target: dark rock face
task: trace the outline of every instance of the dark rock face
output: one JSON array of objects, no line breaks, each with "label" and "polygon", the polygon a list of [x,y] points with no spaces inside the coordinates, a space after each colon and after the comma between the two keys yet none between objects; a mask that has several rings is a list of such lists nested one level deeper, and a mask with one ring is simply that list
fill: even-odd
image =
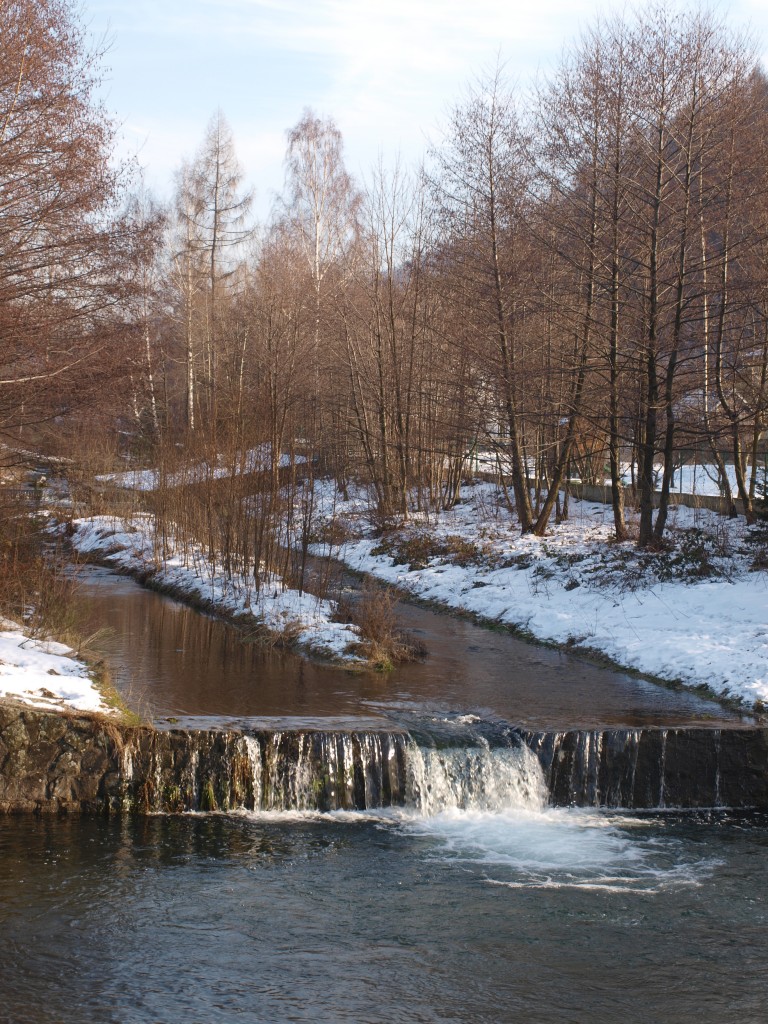
[{"label": "dark rock face", "polygon": [[[74,813],[175,812],[243,809],[288,810],[368,809],[406,804],[409,748],[416,748],[405,730],[258,729],[247,732],[184,729],[170,730],[122,726],[105,718],[40,711],[18,704],[0,702],[0,812]],[[553,805],[639,809],[726,807],[768,809],[768,729],[651,729],[547,733],[514,731],[538,756]]]},{"label": "dark rock face", "polygon": [[107,731],[91,718],[41,712],[10,704],[0,704],[0,809],[4,812],[14,811],[99,810],[104,806],[105,783],[117,774],[117,762],[111,728]]},{"label": "dark rock face", "polygon": [[249,735],[238,732],[181,730],[159,731],[149,728],[122,726],[103,718],[38,711],[20,705],[0,704],[0,812],[68,813],[175,812],[190,810],[273,809],[363,809],[404,803],[406,733],[384,732],[257,731]]},{"label": "dark rock face", "polygon": [[704,729],[692,728],[550,733],[522,733],[523,738],[538,756],[543,767],[552,803],[559,806],[596,806],[641,809],[725,807],[768,809],[768,731],[761,729]]}]

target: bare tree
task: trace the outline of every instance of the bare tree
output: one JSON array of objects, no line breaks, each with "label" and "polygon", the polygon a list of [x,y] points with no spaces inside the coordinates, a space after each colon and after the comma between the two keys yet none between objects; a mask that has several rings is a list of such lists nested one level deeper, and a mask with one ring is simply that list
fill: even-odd
[{"label": "bare tree", "polygon": [[434,151],[435,170],[432,181],[455,261],[455,272],[463,275],[472,295],[474,344],[479,351],[488,337],[493,337],[488,368],[494,375],[493,387],[498,387],[517,514],[523,533],[531,530],[534,522],[529,490],[520,405],[523,388],[521,368],[522,349],[520,335],[524,304],[520,286],[524,246],[521,209],[526,200],[527,172],[524,156],[526,142],[512,98],[506,90],[499,68],[468,90],[465,101],[452,112],[443,147]]},{"label": "bare tree", "polygon": [[[190,429],[195,429],[195,407],[204,408],[207,426],[215,432],[217,415],[218,359],[223,340],[220,336],[220,307],[224,291],[244,256],[244,246],[252,231],[248,218],[252,201],[252,192],[243,188],[243,173],[236,156],[232,134],[221,111],[217,111],[209,123],[200,149],[191,163],[184,162],[177,175],[176,203],[176,274],[179,293],[183,298],[183,313],[186,344],[187,383],[187,422]],[[202,402],[197,394],[201,381],[204,385]]]},{"label": "bare tree", "polygon": [[140,228],[120,216],[120,194],[126,171],[111,164],[113,125],[95,98],[101,54],[89,51],[75,6],[67,0],[31,0],[21,3],[3,3],[0,39],[0,342],[0,430],[11,431],[61,413],[77,404],[79,395],[89,402],[107,374],[125,368],[129,346],[116,344],[122,336],[123,304],[134,283],[134,266],[143,241]]}]

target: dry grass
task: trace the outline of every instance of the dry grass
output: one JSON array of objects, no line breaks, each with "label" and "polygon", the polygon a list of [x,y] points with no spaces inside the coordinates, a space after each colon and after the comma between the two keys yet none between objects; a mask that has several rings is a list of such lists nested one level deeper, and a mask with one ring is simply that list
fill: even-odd
[{"label": "dry grass", "polygon": [[355,600],[340,602],[339,613],[340,617],[355,624],[362,635],[359,650],[376,670],[388,672],[396,663],[417,660],[427,653],[421,643],[398,627],[395,611],[396,595],[392,590],[372,582],[367,582]]},{"label": "dry grass", "polygon": [[412,571],[425,568],[431,560],[437,558],[463,567],[476,564],[481,564],[491,556],[490,549],[484,550],[471,541],[457,535],[438,537],[424,530],[417,531],[393,532],[372,549],[371,554],[376,555],[385,554],[391,557],[394,565],[407,565]]},{"label": "dry grass", "polygon": [[72,600],[75,582],[65,570],[65,561],[53,547],[35,519],[28,515],[21,515],[0,521],[0,614],[23,623],[32,636],[53,636],[68,643],[76,632],[76,617]]}]

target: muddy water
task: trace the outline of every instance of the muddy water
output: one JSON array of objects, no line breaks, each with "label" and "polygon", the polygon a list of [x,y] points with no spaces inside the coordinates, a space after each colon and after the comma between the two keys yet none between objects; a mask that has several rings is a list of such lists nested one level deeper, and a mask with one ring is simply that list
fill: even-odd
[{"label": "muddy water", "polygon": [[347,671],[245,642],[242,632],[100,567],[84,567],[79,573],[81,601],[91,630],[109,630],[93,644],[108,662],[117,688],[152,717],[184,716],[317,718],[381,715],[407,722],[411,714],[477,714],[483,718],[496,717],[537,729],[571,727],[674,725],[736,722],[742,720],[715,703],[594,665],[574,656],[527,644],[509,635],[402,602],[398,607],[398,621],[422,641],[428,652],[424,662],[399,666],[389,674]]}]

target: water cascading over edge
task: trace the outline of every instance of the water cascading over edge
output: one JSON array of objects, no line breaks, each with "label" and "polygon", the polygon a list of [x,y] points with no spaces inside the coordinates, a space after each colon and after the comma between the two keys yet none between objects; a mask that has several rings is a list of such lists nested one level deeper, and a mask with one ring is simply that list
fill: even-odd
[{"label": "water cascading over edge", "polygon": [[253,811],[303,811],[372,810],[393,807],[410,807],[419,814],[430,815],[451,809],[497,811],[518,807],[542,807],[547,800],[544,779],[537,758],[521,741],[510,747],[493,748],[481,741],[476,746],[441,748],[421,747],[404,731],[304,731],[293,729],[244,733],[174,730],[155,733],[149,742],[126,748],[122,754],[123,787],[118,803],[151,812],[205,811],[242,809]]},{"label": "water cascading over edge", "polygon": [[551,804],[558,806],[607,807],[631,809],[768,808],[768,731],[760,728],[653,728],[547,732],[518,732],[536,754],[543,768]]},{"label": "water cascading over edge", "polygon": [[481,739],[476,746],[439,748],[420,746],[411,740],[407,748],[407,805],[419,813],[428,816],[447,811],[479,811],[496,813],[514,809],[541,809],[547,803],[547,792],[543,773],[538,759],[525,744],[493,748]]},{"label": "water cascading over edge", "polygon": [[114,810],[130,807],[150,812],[242,810],[261,811],[374,809],[402,804],[405,798],[407,733],[394,731],[336,731],[262,730],[250,732],[171,730],[143,735],[138,743],[123,750],[123,787],[113,801]]},{"label": "water cascading over edge", "polygon": [[503,723],[474,723],[471,733],[438,725],[435,735],[396,727],[327,729],[315,722],[311,728],[157,728],[125,726],[86,716],[67,716],[9,704],[0,706],[0,812],[89,813],[216,811],[361,810],[408,806],[424,816],[447,810],[503,810],[544,805],[638,809],[687,808],[768,808],[768,732],[765,728],[605,730],[532,733]]},{"label": "water cascading over edge", "polygon": [[431,815],[448,810],[501,811],[550,805],[634,809],[768,807],[768,737],[764,730],[675,729],[570,731],[533,733],[515,729],[503,729],[503,743],[495,745],[478,735],[445,746],[416,741],[405,731],[264,730],[247,734],[185,731],[158,733],[152,745],[127,754],[126,775],[132,779],[124,793],[130,805],[153,811],[201,810],[324,811],[409,807],[419,814]]}]

